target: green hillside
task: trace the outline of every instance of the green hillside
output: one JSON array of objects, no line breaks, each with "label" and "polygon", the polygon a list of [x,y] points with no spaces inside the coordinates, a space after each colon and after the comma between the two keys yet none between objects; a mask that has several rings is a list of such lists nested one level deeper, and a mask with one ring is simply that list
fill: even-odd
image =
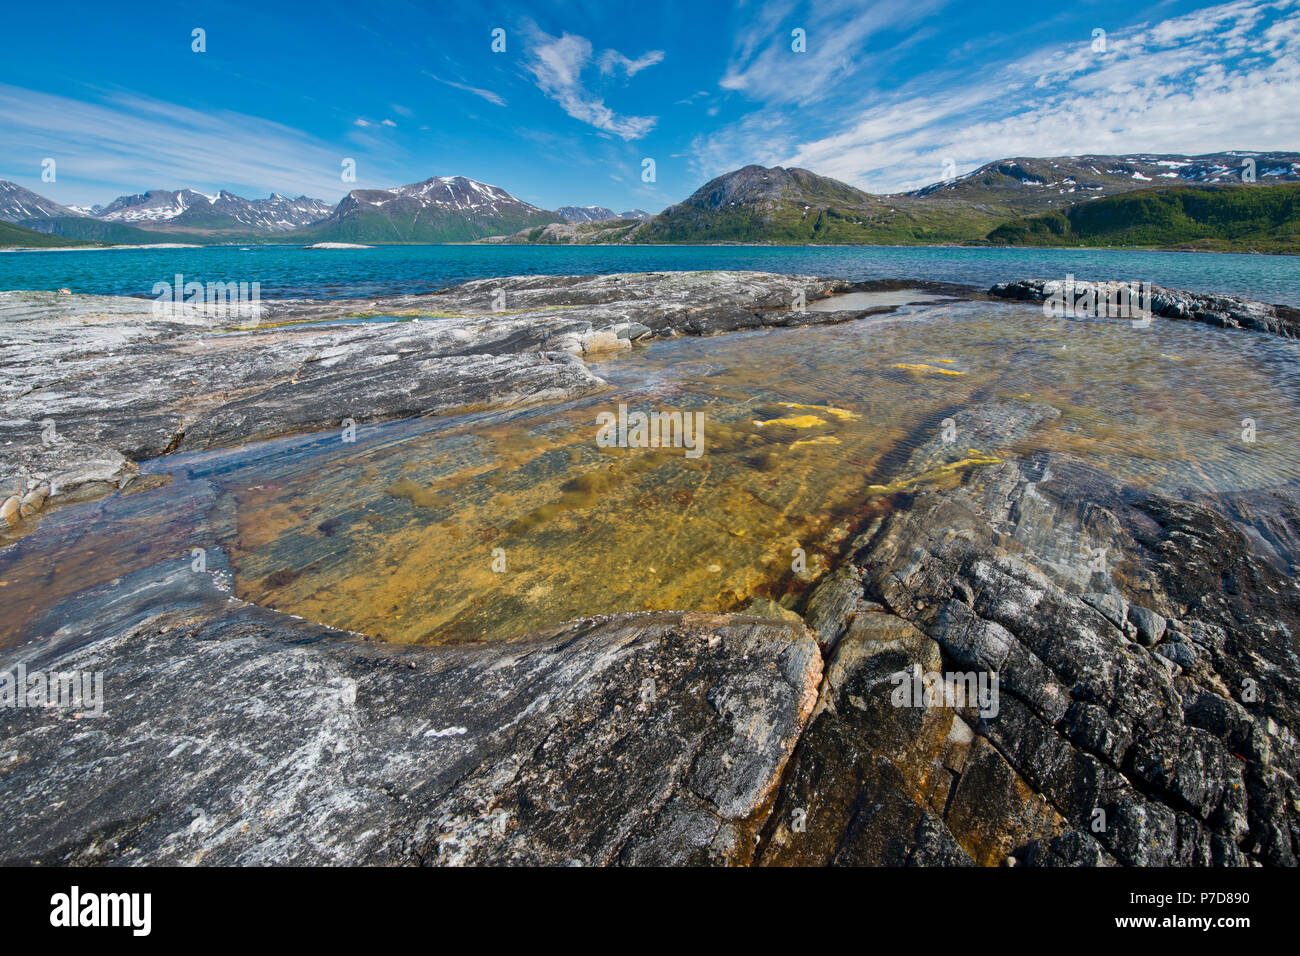
[{"label": "green hillside", "polygon": [[987,234],[990,243],[1019,245],[1148,246],[1171,247],[1176,246],[1220,250],[1300,253],[1300,184],[1163,188],[1143,190],[1080,203],[1065,209],[1005,223]]},{"label": "green hillside", "polygon": [[[876,195],[805,169],[749,165],[712,179],[686,199],[630,230],[595,224],[593,229],[533,229],[510,237],[515,242],[744,243],[791,244],[893,244],[986,243],[1191,245],[1197,248],[1287,250],[1293,246],[1295,232],[1289,211],[1247,197],[1245,190],[1270,188],[1300,179],[1300,153],[1249,153],[1259,170],[1259,183],[1248,187],[1241,182],[1244,152],[1190,156],[1158,154],[1125,156],[1092,155],[1036,159],[1024,157],[991,162],[970,173],[905,193]],[[1182,202],[1143,199],[1154,195],[1186,197]],[[1234,197],[1225,203],[1216,192]]]},{"label": "green hillside", "polygon": [[51,236],[75,241],[71,244],[98,243],[132,245],[164,243],[182,243],[207,244],[213,241],[210,236],[177,232],[155,232],[88,217],[71,216],[43,219],[25,220],[23,226]]},{"label": "green hillside", "polygon": [[394,215],[387,210],[360,208],[342,217],[333,217],[320,224],[282,236],[280,240],[306,243],[324,241],[368,243],[433,243],[464,242],[554,222],[555,216],[504,216],[481,221],[472,216],[458,215],[439,209],[426,207],[411,210],[408,215]]},{"label": "green hillside", "polygon": [[0,221],[0,247],[33,247],[50,248],[83,245],[83,242],[35,231],[5,222]]},{"label": "green hillside", "polygon": [[750,166],[710,181],[685,201],[665,210],[632,232],[627,241],[657,243],[738,242],[845,244],[867,244],[952,242],[978,238],[1007,218],[1007,212],[976,208],[967,203],[947,201],[920,202],[909,196],[875,196],[833,179],[804,170]]}]

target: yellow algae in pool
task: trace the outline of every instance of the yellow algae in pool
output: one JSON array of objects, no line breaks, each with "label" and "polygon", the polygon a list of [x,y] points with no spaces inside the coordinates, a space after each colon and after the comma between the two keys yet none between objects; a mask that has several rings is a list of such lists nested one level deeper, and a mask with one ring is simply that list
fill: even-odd
[{"label": "yellow algae in pool", "polygon": [[775,425],[800,429],[816,427],[827,424],[826,420],[810,415],[774,418],[766,420],[754,420],[755,425],[761,427],[769,425]]},{"label": "yellow algae in pool", "polygon": [[[382,442],[334,468],[308,467],[295,479],[240,493],[239,525],[266,531],[255,549],[236,547],[231,559],[238,593],[249,600],[391,642],[444,643],[506,639],[587,615],[642,610],[739,611],[758,595],[774,599],[808,586],[790,571],[791,548],[831,552],[863,514],[865,484],[893,444],[919,424],[897,415],[862,415],[837,401],[838,414],[789,414],[817,404],[823,383],[754,372],[752,355],[737,355],[722,376],[714,363],[684,391],[669,391],[654,378],[644,391],[588,396],[569,404],[449,419],[400,442]],[[706,455],[688,460],[679,448],[604,448],[596,443],[596,413],[623,402],[706,411]],[[344,476],[349,488],[339,494],[321,484],[322,476]],[[769,397],[781,381],[786,405]],[[446,509],[412,506],[449,499]],[[617,360],[596,364],[602,375]],[[727,355],[726,342],[710,348]]]},{"label": "yellow algae in pool", "polygon": [[[790,552],[800,546],[828,567],[851,536],[900,501],[890,494],[955,484],[1002,460],[1004,443],[997,435],[962,438],[969,448],[907,468],[912,452],[935,439],[935,424],[957,407],[1012,398],[1008,386],[1063,413],[1004,445],[1008,451],[1077,450],[1112,474],[1172,491],[1300,477],[1294,454],[1223,440],[1224,422],[1241,421],[1240,409],[1267,402],[1277,413],[1281,435],[1300,441],[1300,410],[1248,342],[1222,341],[1214,330],[1168,323],[1153,336],[1132,336],[1123,324],[1088,327],[1088,347],[1062,351],[1041,335],[1041,311],[1018,305],[985,317],[973,307],[936,309],[936,321],[769,330],[707,339],[665,340],[590,364],[610,389],[570,401],[393,426],[394,439],[358,448],[311,447],[307,461],[261,459],[252,472],[219,479],[237,496],[238,536],[226,540],[238,597],[390,641],[440,643],[507,639],[589,615],[641,610],[741,611],[759,597],[790,604],[807,586],[791,572]],[[596,415],[619,406],[706,413],[705,455],[688,461],[680,448],[602,448],[596,443]],[[411,481],[413,497],[447,496],[448,507],[421,507],[385,491],[401,478]],[[915,363],[922,348],[940,357],[913,375],[895,372],[892,363]],[[1183,363],[1159,359],[1160,352],[1187,357]]]},{"label": "yellow algae in pool", "polygon": [[960,371],[949,369],[938,368],[934,366],[922,363],[895,363],[892,367],[897,369],[914,372],[933,373],[948,376],[959,376],[965,374]]},{"label": "yellow algae in pool", "polygon": [[890,495],[919,484],[937,483],[954,476],[964,469],[984,465],[1001,464],[1003,459],[990,456],[983,456],[971,449],[973,456],[929,469],[917,475],[899,478],[885,485],[870,485],[867,489],[869,494],[879,496]]},{"label": "yellow algae in pool", "polygon": [[837,418],[843,421],[851,421],[861,417],[849,410],[827,405],[811,404],[781,401],[776,404],[783,407],[819,411]]}]

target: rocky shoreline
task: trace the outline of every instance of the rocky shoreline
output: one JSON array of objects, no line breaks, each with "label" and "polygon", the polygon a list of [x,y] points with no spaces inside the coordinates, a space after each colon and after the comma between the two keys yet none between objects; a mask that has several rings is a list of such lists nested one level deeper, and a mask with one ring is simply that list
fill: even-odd
[{"label": "rocky shoreline", "polygon": [[862,314],[797,311],[790,307],[798,291],[810,302],[854,287],[840,280],[755,273],[654,273],[589,277],[518,277],[472,282],[436,294],[347,301],[267,301],[256,320],[223,314],[211,307],[156,315],[149,299],[26,292],[0,293],[0,324],[6,336],[0,351],[0,498],[10,527],[50,503],[86,500],[126,486],[138,476],[137,462],[175,452],[224,447],[277,436],[422,415],[443,415],[574,397],[605,388],[581,358],[630,348],[633,341],[680,335],[708,335],[743,329],[846,321]]},{"label": "rocky shoreline", "polygon": [[[1150,313],[1164,318],[1196,321],[1225,328],[1242,328],[1300,339],[1300,310],[1289,306],[1267,304],[1234,296],[1202,294],[1156,286],[1150,286]],[[993,297],[1030,301],[1043,301],[1069,294],[1076,299],[1086,298],[1093,302],[1105,302],[1108,296],[1113,297],[1122,285],[1126,290],[1129,283],[1030,279],[995,284],[988,292]]]},{"label": "rocky shoreline", "polygon": [[[1059,414],[1047,404],[990,400],[952,412],[961,448],[928,434],[897,466],[897,482],[867,490],[894,507],[864,525],[792,619],[665,611],[591,618],[503,643],[449,647],[392,647],[238,600],[218,548],[201,571],[159,563],[79,593],[42,612],[4,668],[104,671],[114,702],[102,717],[0,707],[0,863],[447,864],[1295,865],[1300,846],[1300,667],[1294,636],[1300,628],[1300,490],[1293,485],[1187,501],[1124,485],[1074,455],[1047,451],[992,460],[947,486],[914,486],[909,479],[953,467],[968,447],[1009,448]],[[0,293],[5,331],[0,469],[15,534],[41,509],[28,494],[73,502],[131,484],[141,459],[368,421],[555,400],[604,388],[582,359],[650,338],[851,320],[873,311],[799,312],[791,303],[864,288],[836,280],[744,273],[493,279],[429,295],[354,303],[270,303],[257,329],[229,332],[211,315],[156,321],[143,301]],[[996,673],[1002,689],[996,714],[959,695],[935,707],[898,707],[891,699],[900,671]],[[1288,315],[1197,297],[1179,318],[1226,314],[1237,325],[1288,335]],[[408,317],[417,310],[438,320],[322,325],[347,316]],[[1028,299],[1052,291],[1032,282],[993,289],[992,296]]]}]

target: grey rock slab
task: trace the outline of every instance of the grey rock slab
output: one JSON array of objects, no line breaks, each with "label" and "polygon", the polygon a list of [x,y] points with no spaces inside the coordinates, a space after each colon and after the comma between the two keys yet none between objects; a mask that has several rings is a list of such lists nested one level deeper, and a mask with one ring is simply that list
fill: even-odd
[{"label": "grey rock slab", "polygon": [[[930,723],[908,710],[876,705],[866,722],[852,719],[856,708],[822,706],[805,732],[769,828],[764,860],[828,862],[827,845],[781,828],[791,808],[851,807],[856,799],[882,800],[879,783],[864,778],[866,755],[877,754],[902,774],[902,788],[916,807],[926,807],[973,859],[1049,865],[1243,865],[1294,865],[1300,840],[1300,751],[1296,744],[1300,675],[1294,635],[1300,632],[1300,596],[1293,584],[1300,488],[1290,485],[1236,495],[1171,497],[1127,487],[1070,455],[1040,452],[971,470],[957,487],[915,487],[855,549],[849,560],[862,575],[855,602],[877,601],[942,651],[944,667],[998,674],[1001,706],[993,717],[960,708],[945,744],[922,747]],[[882,674],[867,670],[853,633],[865,616],[832,599],[833,576],[808,608],[839,607],[841,636],[828,666],[824,699],[868,701]],[[1011,446],[1037,421],[992,402],[958,421],[990,448]],[[923,473],[952,455],[931,438],[899,468],[904,475]],[[914,636],[911,650],[897,644],[884,671],[928,664]],[[971,753],[987,744],[1005,764],[989,763],[979,777],[970,777]],[[1105,574],[1089,571],[1082,558],[1100,547],[1109,555]],[[912,826],[901,810],[889,819],[904,833]],[[1031,813],[1037,799],[1057,815]],[[945,794],[940,773],[954,775]]]},{"label": "grey rock slab", "polygon": [[57,479],[47,497],[56,503],[78,486],[92,491],[83,458],[119,459],[117,473],[100,479],[101,493],[128,476],[134,463],[171,452],[227,446],[289,433],[336,428],[346,418],[362,422],[510,406],[576,397],[607,387],[583,365],[582,358],[662,337],[716,334],[743,329],[847,321],[855,313],[819,314],[791,309],[796,293],[815,299],[849,287],[840,280],[750,272],[703,272],[573,276],[517,276],[471,282],[432,294],[351,301],[267,300],[255,318],[232,316],[214,305],[158,313],[151,299],[0,291],[0,489],[25,493],[27,481]]},{"label": "grey rock slab", "polygon": [[47,614],[49,632],[8,654],[2,666],[50,672],[101,671],[105,711],[98,717],[49,708],[0,708],[0,738],[7,756],[0,770],[0,858],[5,863],[252,864],[746,862],[788,757],[816,700],[822,660],[802,625],[733,615],[649,613],[587,619],[507,643],[432,649],[379,644],[236,600],[218,575],[175,570],[147,569],[70,599]]},{"label": "grey rock slab", "polygon": [[[1227,328],[1242,328],[1300,339],[1300,310],[1287,306],[1264,303],[1233,296],[1205,294],[1156,286],[1150,286],[1150,307],[1152,314],[1170,319],[1191,320]],[[1059,295],[1066,286],[1065,280],[1026,279],[994,284],[988,293],[996,297],[1033,301],[1043,301],[1054,295]],[[1102,296],[1118,288],[1118,282],[1094,282],[1075,280],[1072,293],[1077,297],[1087,295]]]}]

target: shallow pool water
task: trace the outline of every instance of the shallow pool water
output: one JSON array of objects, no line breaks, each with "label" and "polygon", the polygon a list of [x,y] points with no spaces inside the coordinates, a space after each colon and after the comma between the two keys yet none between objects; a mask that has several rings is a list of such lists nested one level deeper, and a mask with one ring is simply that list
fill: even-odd
[{"label": "shallow pool water", "polygon": [[[587,614],[646,609],[734,610],[761,596],[790,603],[857,528],[900,501],[871,487],[900,479],[909,452],[962,408],[988,400],[1048,402],[1063,413],[1018,445],[963,448],[971,463],[934,480],[955,481],[985,461],[1042,448],[1070,450],[1129,483],[1175,493],[1221,493],[1300,479],[1300,345],[1268,336],[1158,320],[1145,330],[1120,321],[1052,319],[1024,304],[958,302],[921,306],[836,326],[769,330],[658,342],[590,364],[611,389],[579,400],[502,412],[362,426],[354,444],[327,433],[148,462],[144,471],[172,474],[170,485],[52,511],[21,544],[0,556],[0,587],[15,611],[0,640],[14,640],[52,598],[162,559],[190,562],[194,547],[227,554],[239,597],[395,642],[450,642],[502,639]],[[699,457],[684,447],[622,447],[601,441],[600,415],[620,416],[631,421],[637,413],[704,417]],[[797,548],[808,571],[795,569]]]}]

